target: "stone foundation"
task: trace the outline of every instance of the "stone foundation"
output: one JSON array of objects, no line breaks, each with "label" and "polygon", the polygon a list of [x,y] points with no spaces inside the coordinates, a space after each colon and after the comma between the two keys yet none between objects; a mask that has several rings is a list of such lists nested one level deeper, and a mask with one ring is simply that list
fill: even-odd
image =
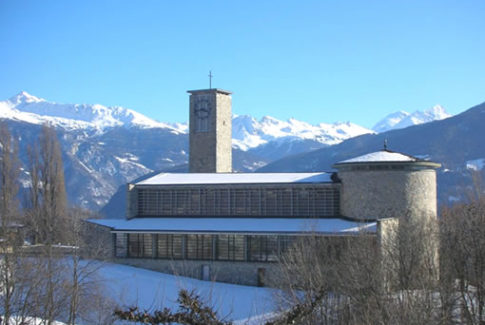
[{"label": "stone foundation", "polygon": [[[277,282],[277,270],[280,264],[274,263],[240,262],[230,261],[175,260],[151,259],[135,258],[117,258],[113,262],[147,269],[164,273],[190,277],[202,280],[214,281],[253,286],[262,286]],[[210,272],[204,274],[203,268],[208,266]],[[208,277],[204,278],[206,274]]]}]

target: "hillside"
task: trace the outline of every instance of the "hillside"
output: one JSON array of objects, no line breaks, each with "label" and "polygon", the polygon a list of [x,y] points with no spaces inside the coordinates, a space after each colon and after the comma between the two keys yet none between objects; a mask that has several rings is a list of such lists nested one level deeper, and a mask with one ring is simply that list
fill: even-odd
[{"label": "hillside", "polygon": [[259,172],[312,171],[331,170],[333,163],[370,152],[380,150],[387,139],[389,149],[440,162],[443,166],[438,171],[438,195],[440,204],[466,199],[467,193],[471,188],[471,170],[478,170],[483,175],[483,162],[485,158],[485,144],[483,140],[485,136],[485,102],[458,115],[442,120],[377,134],[367,134],[350,139],[336,145],[311,152],[284,158],[269,164],[258,170]]}]

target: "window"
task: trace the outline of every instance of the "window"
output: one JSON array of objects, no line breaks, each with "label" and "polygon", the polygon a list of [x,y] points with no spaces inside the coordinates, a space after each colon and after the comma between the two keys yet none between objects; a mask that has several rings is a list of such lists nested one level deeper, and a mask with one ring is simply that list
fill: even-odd
[{"label": "window", "polygon": [[297,237],[291,236],[279,236],[279,243],[280,249],[279,254],[281,255],[286,253],[291,248],[295,241],[295,238]]},{"label": "window", "polygon": [[339,215],[339,188],[335,186],[293,186],[289,188],[277,187],[245,187],[231,188],[227,186],[216,186],[209,188],[193,187],[172,189],[168,188],[138,188],[137,200],[138,216],[173,216],[177,215],[192,216],[254,216],[277,217],[330,217]]},{"label": "window", "polygon": [[153,257],[152,250],[152,234],[138,234],[128,234],[128,256],[131,257],[139,257],[139,258],[143,257],[147,258],[149,257]]},{"label": "window", "polygon": [[182,250],[182,243],[183,235],[163,234],[157,234],[157,257],[164,259],[180,259],[183,257]]},{"label": "window", "polygon": [[212,239],[212,235],[186,235],[186,258],[191,259],[210,260],[213,258]]},{"label": "window", "polygon": [[209,128],[210,112],[211,112],[210,101],[208,97],[201,97],[196,101],[194,110],[195,116],[195,132],[208,132]]},{"label": "window", "polygon": [[127,255],[127,234],[123,233],[116,233],[115,236],[115,257],[126,257]]},{"label": "window", "polygon": [[216,244],[216,252],[217,250],[216,260],[220,260],[243,261],[245,258],[244,249],[245,251],[244,240],[244,235],[218,235],[216,238],[217,243]]},{"label": "window", "polygon": [[248,236],[248,255],[250,261],[276,261],[278,257],[278,245],[277,236]]}]

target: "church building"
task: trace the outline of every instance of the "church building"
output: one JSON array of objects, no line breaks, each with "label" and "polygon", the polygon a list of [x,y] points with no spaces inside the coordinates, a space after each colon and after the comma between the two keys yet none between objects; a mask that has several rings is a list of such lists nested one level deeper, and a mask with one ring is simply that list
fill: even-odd
[{"label": "church building", "polygon": [[437,219],[436,170],[439,164],[385,149],[334,164],[335,172],[289,173],[232,173],[232,129],[231,92],[220,89],[190,90],[190,144],[189,173],[160,173],[136,183],[127,185],[127,212],[123,219],[102,219],[89,221],[108,236],[113,258],[118,262],[170,273],[210,280],[252,285],[264,285],[271,276],[279,258],[300,236],[315,235],[334,239],[359,236],[367,236],[378,241],[385,221],[414,216]]}]

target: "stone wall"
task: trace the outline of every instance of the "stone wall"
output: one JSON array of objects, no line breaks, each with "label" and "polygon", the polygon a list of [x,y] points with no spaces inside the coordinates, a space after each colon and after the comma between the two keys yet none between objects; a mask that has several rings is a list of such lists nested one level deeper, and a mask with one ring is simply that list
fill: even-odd
[{"label": "stone wall", "polygon": [[110,228],[102,226],[85,221],[83,230],[85,238],[87,245],[87,254],[92,258],[97,258],[107,260],[112,259],[114,252],[114,235],[111,233]]},{"label": "stone wall", "polygon": [[388,289],[400,289],[421,288],[424,286],[433,286],[439,279],[439,241],[437,220],[429,218],[425,220],[392,218],[378,220],[377,233],[381,259],[381,263],[383,279],[383,285]]},{"label": "stone wall", "polygon": [[135,185],[133,184],[128,183],[126,186],[126,219],[130,219],[134,217],[138,214],[137,199],[137,189]]},{"label": "stone wall", "polygon": [[437,217],[436,186],[436,173],[434,169],[425,169],[423,170],[405,170],[353,171],[349,170],[339,171],[338,176],[342,180],[341,191],[341,214],[346,217],[358,219],[368,219],[421,216]]},{"label": "stone wall", "polygon": [[[210,89],[208,90],[191,91],[190,101],[189,132],[190,137],[189,142],[189,171],[196,173],[232,172],[232,122],[231,99],[230,93],[216,89]],[[203,132],[197,131],[196,124],[197,118],[196,109],[202,100],[209,109],[209,122],[207,130]]]},{"label": "stone wall", "polygon": [[216,111],[217,115],[216,120],[216,134],[217,132],[216,141],[216,172],[232,172],[232,121],[231,98],[232,96],[220,93],[216,93],[216,104],[217,108]]},{"label": "stone wall", "polygon": [[[277,269],[280,265],[275,263],[240,262],[232,261],[212,261],[190,260],[169,260],[157,259],[135,258],[117,258],[114,263],[125,264],[161,272],[200,279],[203,279],[202,270],[205,265],[209,266],[209,279],[204,279],[206,280],[254,286],[261,285],[268,285],[277,281]],[[264,277],[259,276],[263,271]]]}]

